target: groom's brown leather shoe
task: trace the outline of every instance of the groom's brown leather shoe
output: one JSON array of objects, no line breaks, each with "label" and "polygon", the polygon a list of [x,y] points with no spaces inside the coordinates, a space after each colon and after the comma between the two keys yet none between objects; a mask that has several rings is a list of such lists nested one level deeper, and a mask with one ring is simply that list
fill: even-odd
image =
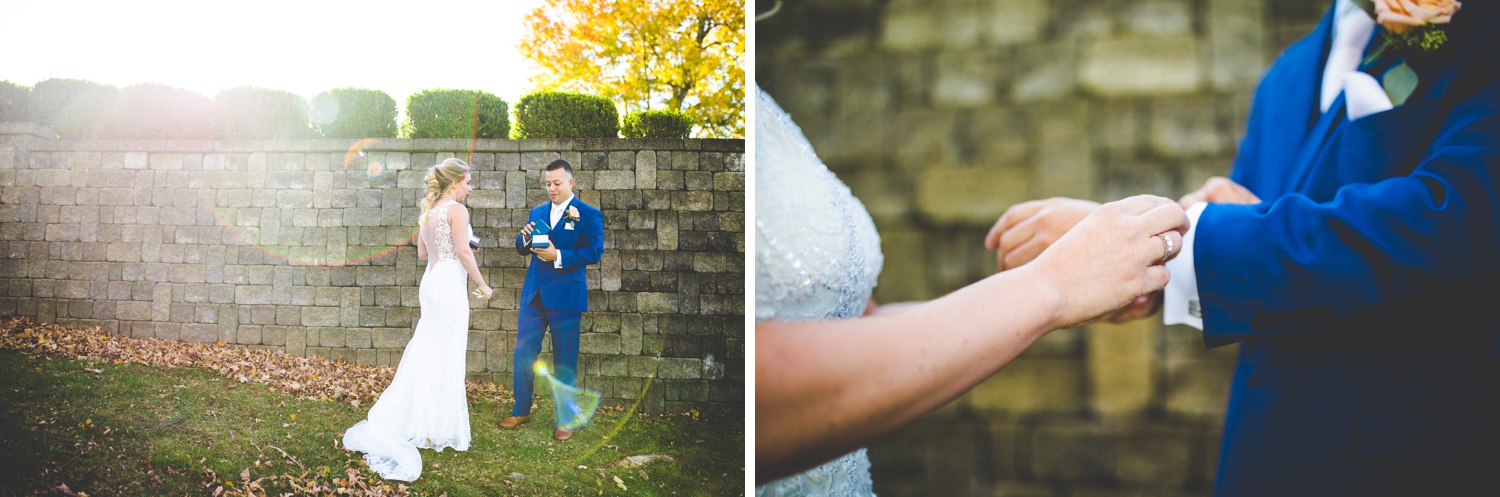
[{"label": "groom's brown leather shoe", "polygon": [[512,429],[516,428],[528,420],[530,416],[509,416],[500,422],[500,427],[504,429]]},{"label": "groom's brown leather shoe", "polygon": [[573,431],[559,427],[554,430],[554,437],[556,440],[563,441],[567,440],[572,436]]}]

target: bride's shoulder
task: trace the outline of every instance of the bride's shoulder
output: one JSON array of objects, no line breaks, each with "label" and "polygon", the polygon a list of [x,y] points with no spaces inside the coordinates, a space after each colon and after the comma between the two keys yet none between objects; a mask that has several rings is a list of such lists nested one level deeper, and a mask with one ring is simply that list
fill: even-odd
[{"label": "bride's shoulder", "polygon": [[445,216],[449,221],[458,221],[467,220],[469,217],[469,212],[466,206],[457,202],[451,202],[442,207],[442,208],[446,209]]},{"label": "bride's shoulder", "polygon": [[757,199],[767,196],[798,197],[822,191],[825,197],[828,189],[844,186],[819,158],[800,128],[764,91],[758,91],[756,158],[753,166],[757,175]]}]

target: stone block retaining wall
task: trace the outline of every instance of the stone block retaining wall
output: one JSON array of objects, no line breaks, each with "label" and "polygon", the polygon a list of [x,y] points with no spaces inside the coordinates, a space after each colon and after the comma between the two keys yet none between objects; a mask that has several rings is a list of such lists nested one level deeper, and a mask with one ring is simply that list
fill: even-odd
[{"label": "stone block retaining wall", "polygon": [[519,295],[527,263],[510,245],[531,207],[546,201],[540,175],[545,164],[560,157],[575,165],[578,197],[604,211],[606,235],[602,261],[587,270],[590,308],[582,323],[580,381],[618,403],[632,403],[653,378],[642,408],[653,412],[701,409],[744,411],[745,179],[743,140],[303,140],[297,141],[59,140],[46,128],[26,123],[0,123],[0,315],[19,315],[133,335],[284,350],[289,353],[341,358],[364,364],[396,365],[419,316],[417,286],[424,268],[412,243],[425,168],[447,157],[465,158],[472,166],[475,190],[467,200],[476,234],[483,239],[478,262],[496,293],[491,301],[473,299],[467,365],[471,375],[510,385]]}]

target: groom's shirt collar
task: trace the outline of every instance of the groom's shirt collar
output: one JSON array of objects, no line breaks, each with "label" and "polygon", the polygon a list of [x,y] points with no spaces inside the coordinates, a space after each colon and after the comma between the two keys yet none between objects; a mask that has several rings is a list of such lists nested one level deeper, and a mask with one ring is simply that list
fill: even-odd
[{"label": "groom's shirt collar", "polygon": [[559,204],[549,202],[550,206],[550,225],[555,226],[566,211],[574,196],[570,195],[566,200]]}]

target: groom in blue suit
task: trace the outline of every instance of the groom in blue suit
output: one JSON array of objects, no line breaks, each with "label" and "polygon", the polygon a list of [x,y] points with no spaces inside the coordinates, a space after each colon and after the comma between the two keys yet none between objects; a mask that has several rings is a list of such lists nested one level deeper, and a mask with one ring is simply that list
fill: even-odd
[{"label": "groom in blue suit", "polygon": [[[1215,491],[1219,496],[1358,495],[1466,495],[1498,493],[1492,473],[1500,466],[1500,317],[1488,293],[1500,274],[1500,5],[1493,1],[1469,0],[1441,27],[1447,39],[1434,51],[1394,48],[1372,58],[1392,32],[1356,2],[1337,0],[1312,34],[1289,47],[1273,64],[1256,89],[1245,135],[1228,179],[1218,177],[1182,199],[1193,223],[1180,256],[1168,264],[1173,276],[1165,297],[1166,319],[1201,328],[1208,347],[1240,343],[1238,365],[1233,377]],[[1061,203],[1044,201],[1009,212],[997,225],[1002,253],[1059,214]],[[1392,83],[1391,70],[1403,64],[1417,76],[1409,95]]]},{"label": "groom in blue suit", "polygon": [[[1496,486],[1490,474],[1500,466],[1500,318],[1484,297],[1500,272],[1500,30],[1495,2],[1468,0],[1443,28],[1448,40],[1433,53],[1412,49],[1384,55],[1397,57],[1417,74],[1417,85],[1408,98],[1386,110],[1361,115],[1360,109],[1384,107],[1378,86],[1373,95],[1359,91],[1358,74],[1333,81],[1340,43],[1353,45],[1351,61],[1366,61],[1390,33],[1350,0],[1337,0],[1313,34],[1289,47],[1267,72],[1256,92],[1245,135],[1230,176],[1184,199],[1204,202],[1194,226],[1192,263],[1181,283],[1196,279],[1196,299],[1191,288],[1168,292],[1168,316],[1174,305],[1187,309],[1186,323],[1200,325],[1209,348],[1239,342],[1239,364],[1233,377],[1216,488],[1217,495],[1458,495]],[[1362,70],[1381,77],[1378,60]],[[1363,23],[1370,34],[1350,39]]]},{"label": "groom in blue suit", "polygon": [[[518,338],[514,354],[513,375],[516,402],[511,415],[502,421],[501,428],[516,428],[529,418],[533,397],[534,365],[539,355],[544,332],[551,330],[553,349],[552,375],[564,384],[576,386],[581,314],[588,309],[585,267],[599,262],[603,249],[603,224],[601,211],[577,199],[571,192],[575,183],[571,165],[563,160],[556,160],[545,167],[544,180],[549,201],[532,209],[527,223],[515,240],[517,252],[531,258],[522,289],[518,317]],[[564,426],[571,420],[558,418],[554,432],[555,439],[567,440],[573,432]],[[545,248],[533,235],[539,226],[550,228]],[[566,417],[567,408],[559,408],[560,418]]]}]

